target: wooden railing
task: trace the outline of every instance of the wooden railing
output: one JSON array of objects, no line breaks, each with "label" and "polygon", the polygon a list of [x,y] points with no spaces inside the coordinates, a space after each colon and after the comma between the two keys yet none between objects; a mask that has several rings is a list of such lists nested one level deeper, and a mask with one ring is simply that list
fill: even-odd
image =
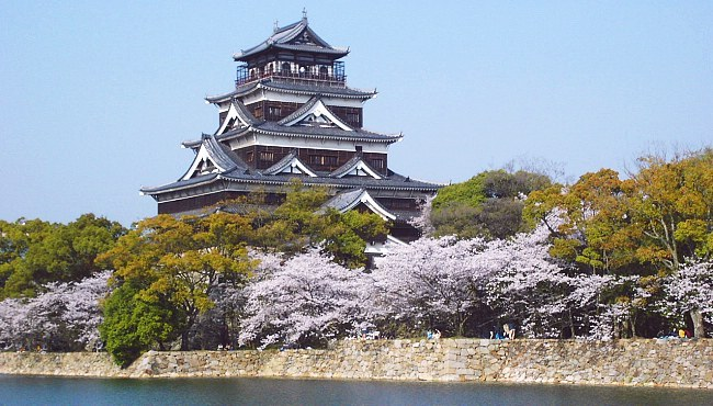
[{"label": "wooden railing", "polygon": [[269,73],[247,75],[243,76],[238,75],[236,82],[236,87],[256,81],[268,78],[277,79],[281,81],[292,83],[308,84],[324,86],[325,85],[333,87],[340,87],[342,88],[346,86],[346,75],[335,76],[331,75],[313,74],[305,72],[296,73],[276,72],[267,72]]}]

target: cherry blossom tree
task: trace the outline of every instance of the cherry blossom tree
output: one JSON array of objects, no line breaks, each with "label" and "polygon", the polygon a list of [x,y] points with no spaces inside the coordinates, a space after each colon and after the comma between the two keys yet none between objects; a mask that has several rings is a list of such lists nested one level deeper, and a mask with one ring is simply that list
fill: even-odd
[{"label": "cherry blossom tree", "polygon": [[685,262],[677,271],[667,278],[664,287],[667,295],[662,307],[666,310],[669,315],[675,318],[680,318],[684,313],[689,313],[694,323],[694,335],[698,338],[705,337],[704,323],[713,323],[713,263],[709,260],[692,259]]},{"label": "cherry blossom tree", "polygon": [[433,196],[426,196],[423,200],[419,201],[420,209],[420,214],[409,221],[409,223],[420,231],[422,236],[427,237],[431,237],[435,231],[435,228],[431,220],[431,217],[433,209],[432,205],[435,195]]},{"label": "cherry blossom tree", "polygon": [[28,314],[29,307],[20,299],[5,299],[0,304],[0,350],[7,350],[13,349],[18,350],[25,345],[24,338],[26,323],[29,319]]},{"label": "cherry blossom tree", "polygon": [[269,263],[262,262],[261,269],[256,270],[256,277],[246,288],[246,310],[247,317],[243,319],[239,336],[239,345],[245,345],[251,343],[259,344],[261,348],[276,343],[296,344],[305,346],[324,343],[328,339],[344,337],[356,326],[360,325],[366,319],[365,299],[362,294],[368,281],[368,275],[359,270],[350,270],[334,263],[330,257],[320,253],[318,249],[311,249],[305,253],[297,255],[281,264],[274,260]]},{"label": "cherry blossom tree", "polygon": [[571,279],[572,291],[566,299],[573,309],[577,309],[573,327],[577,332],[572,335],[592,339],[605,340],[624,337],[629,330],[632,336],[636,336],[635,319],[638,312],[643,308],[647,306],[649,293],[639,285],[639,276],[623,276],[588,274],[581,274]]},{"label": "cherry blossom tree", "polygon": [[423,238],[413,242],[407,246],[394,247],[380,260],[378,268],[373,271],[374,285],[374,306],[372,313],[383,326],[387,320],[395,320],[405,324],[410,334],[419,333],[425,329],[438,328],[449,334],[460,336],[464,334],[465,327],[472,317],[485,303],[485,283],[493,268],[477,261],[481,259],[481,252],[489,245],[482,239],[457,240],[454,236],[437,238]]},{"label": "cherry blossom tree", "polygon": [[103,318],[99,304],[110,292],[108,281],[113,271],[105,270],[81,281],[73,285],[69,283],[61,300],[65,303],[64,312],[60,315],[60,319],[72,333],[75,342],[85,348],[93,348],[100,345],[98,327],[102,322]]},{"label": "cherry blossom tree", "polygon": [[49,283],[44,286],[45,292],[34,298],[18,299],[7,299],[0,303],[0,341],[4,342],[6,347],[33,349],[37,346],[47,349],[64,350],[88,349],[98,344],[99,336],[97,328],[103,319],[98,302],[110,292],[107,283],[112,271],[103,271],[78,282],[60,283]]},{"label": "cherry blossom tree", "polygon": [[555,337],[561,334],[562,329],[570,319],[568,306],[565,299],[570,291],[571,279],[566,273],[562,263],[551,258],[548,252],[550,248],[548,241],[549,232],[546,226],[540,225],[533,232],[519,234],[508,240],[493,240],[481,259],[492,267],[493,276],[488,282],[488,303],[495,309],[502,319],[508,319],[521,323],[521,332],[532,337]]}]

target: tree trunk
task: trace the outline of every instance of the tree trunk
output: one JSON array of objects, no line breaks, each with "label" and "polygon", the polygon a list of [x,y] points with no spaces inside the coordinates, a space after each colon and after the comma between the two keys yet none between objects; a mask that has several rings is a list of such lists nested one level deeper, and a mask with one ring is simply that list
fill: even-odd
[{"label": "tree trunk", "polygon": [[181,351],[188,351],[189,349],[189,333],[188,328],[181,333],[181,348],[180,346]]},{"label": "tree trunk", "polygon": [[188,320],[181,333],[181,345],[180,347],[181,351],[186,351],[190,350],[190,331],[195,319],[194,316],[189,316]]},{"label": "tree trunk", "polygon": [[705,338],[705,331],[703,322],[703,318],[701,312],[699,308],[695,308],[691,310],[690,309],[689,313],[693,322],[694,328],[694,338]]},{"label": "tree trunk", "polygon": [[459,337],[463,337],[464,335],[464,326],[467,320],[467,317],[461,317],[459,314],[457,322],[457,327],[456,336]]}]

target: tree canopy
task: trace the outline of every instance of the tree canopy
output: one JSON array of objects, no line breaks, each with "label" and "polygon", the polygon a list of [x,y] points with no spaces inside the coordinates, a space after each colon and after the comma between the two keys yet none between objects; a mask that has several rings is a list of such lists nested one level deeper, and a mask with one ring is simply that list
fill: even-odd
[{"label": "tree canopy", "polygon": [[[253,246],[272,249],[292,255],[318,245],[339,264],[352,268],[358,268],[366,265],[367,258],[364,252],[367,242],[386,237],[389,231],[389,224],[375,213],[354,210],[342,213],[332,209],[321,209],[330,196],[327,190],[322,188],[304,188],[301,183],[296,182],[291,185],[291,190],[286,196],[285,201],[272,212],[261,210],[252,210],[245,214],[250,220],[253,230],[249,243]],[[238,200],[237,204],[245,203]]]},{"label": "tree canopy", "polygon": [[534,222],[546,220],[551,213],[560,213],[564,221],[557,229],[553,229],[554,243],[552,254],[556,257],[575,261],[590,272],[609,273],[654,272],[662,267],[670,271],[677,270],[683,258],[709,257],[713,251],[713,150],[707,149],[678,156],[669,161],[657,156],[647,156],[639,159],[640,165],[639,171],[631,174],[629,179],[621,180],[618,173],[609,169],[583,175],[576,183],[568,187],[557,185],[532,193],[526,203],[525,216]]},{"label": "tree canopy", "polygon": [[[713,248],[713,150],[707,149],[678,154],[671,159],[660,156],[651,155],[640,158],[638,170],[622,180],[617,172],[607,169],[585,174],[572,186],[554,185],[546,189],[533,192],[526,202],[525,215],[531,222],[547,221],[554,216],[563,221],[556,226],[549,224],[553,239],[551,256],[572,262],[580,273],[638,277],[636,288],[648,293],[636,302],[630,302],[629,322],[638,317],[640,325],[652,324],[657,316],[648,306],[664,294],[661,287],[665,278],[679,273],[684,262],[694,260],[710,261]],[[698,333],[704,331],[699,309],[693,308],[688,311]],[[617,300],[624,303],[633,299],[620,296]]]},{"label": "tree canopy", "polygon": [[528,224],[523,221],[522,214],[525,199],[531,192],[548,187],[552,183],[547,175],[521,170],[510,172],[503,169],[483,172],[464,182],[455,184],[442,188],[432,203],[431,220],[435,229],[435,236],[455,235],[461,238],[505,238],[529,229]]},{"label": "tree canopy", "polygon": [[84,214],[74,221],[67,224],[50,223],[36,219],[32,220],[20,219],[12,223],[0,221],[0,299],[7,297],[34,296],[42,290],[42,286],[49,282],[67,282],[76,281],[91,276],[102,269],[95,264],[96,256],[112,247],[118,238],[126,232],[125,228],[118,223],[90,214]]}]

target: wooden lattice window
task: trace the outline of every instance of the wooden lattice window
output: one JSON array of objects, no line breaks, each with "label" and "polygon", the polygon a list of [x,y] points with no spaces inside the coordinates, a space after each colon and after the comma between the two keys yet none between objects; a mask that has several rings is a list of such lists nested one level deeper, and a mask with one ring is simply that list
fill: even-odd
[{"label": "wooden lattice window", "polygon": [[309,157],[310,164],[314,165],[325,166],[336,166],[338,161],[337,157],[335,156],[313,155]]},{"label": "wooden lattice window", "polygon": [[383,169],[384,167],[384,160],[379,158],[375,159],[373,159],[369,160],[369,164],[375,169]]}]

